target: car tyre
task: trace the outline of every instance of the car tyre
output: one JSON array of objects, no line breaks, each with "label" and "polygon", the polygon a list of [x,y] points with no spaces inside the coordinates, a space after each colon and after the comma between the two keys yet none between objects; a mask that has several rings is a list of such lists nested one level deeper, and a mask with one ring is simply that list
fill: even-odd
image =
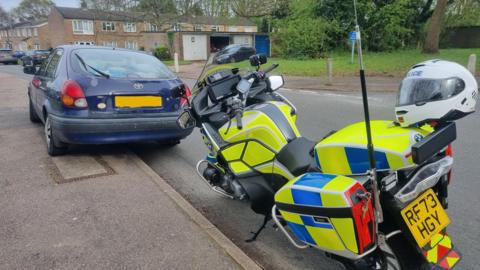
[{"label": "car tyre", "polygon": [[32,123],[36,123],[40,122],[40,119],[35,111],[33,104],[30,97],[29,98],[29,116],[30,120]]},{"label": "car tyre", "polygon": [[160,145],[173,147],[174,146],[178,144],[180,144],[180,139],[176,138],[175,139],[163,140],[156,141],[160,144]]},{"label": "car tyre", "polygon": [[47,151],[50,156],[57,156],[65,154],[67,150],[67,145],[66,145],[59,140],[55,135],[53,131],[53,128],[51,124],[51,119],[47,114],[45,121],[45,125],[44,130],[47,147]]}]

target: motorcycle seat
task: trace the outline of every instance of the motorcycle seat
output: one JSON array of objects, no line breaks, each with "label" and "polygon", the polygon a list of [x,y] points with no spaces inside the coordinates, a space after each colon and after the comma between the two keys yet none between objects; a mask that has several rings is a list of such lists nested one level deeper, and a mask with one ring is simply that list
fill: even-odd
[{"label": "motorcycle seat", "polygon": [[310,170],[313,162],[313,149],[315,145],[315,142],[311,141],[304,137],[297,137],[286,145],[280,151],[277,155],[277,160],[285,166],[294,176],[298,176]]}]

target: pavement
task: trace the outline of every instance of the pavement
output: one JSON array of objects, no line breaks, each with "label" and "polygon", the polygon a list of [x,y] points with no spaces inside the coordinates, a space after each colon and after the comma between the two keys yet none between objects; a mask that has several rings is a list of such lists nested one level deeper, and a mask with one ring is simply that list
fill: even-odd
[{"label": "pavement", "polygon": [[[124,145],[116,146],[95,146],[74,148],[68,156],[51,158],[47,155],[42,125],[30,123],[28,119],[26,87],[28,81],[0,72],[0,244],[0,269],[260,269],[259,265],[247,256],[209,221],[141,160]],[[151,148],[161,147],[155,144]]]}]

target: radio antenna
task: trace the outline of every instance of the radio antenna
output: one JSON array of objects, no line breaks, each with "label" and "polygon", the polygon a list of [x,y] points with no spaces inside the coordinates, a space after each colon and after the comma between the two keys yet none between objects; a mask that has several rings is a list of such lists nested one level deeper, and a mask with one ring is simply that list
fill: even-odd
[{"label": "radio antenna", "polygon": [[361,40],[361,34],[359,25],[358,21],[357,6],[357,1],[353,0],[354,7],[355,21],[356,40],[359,60],[359,64],[360,70],[359,70],[361,86],[364,113],[366,130],[367,138],[367,144],[369,163],[369,175],[372,187],[372,191],[373,195],[375,212],[377,220],[377,223],[381,223],[383,220],[383,214],[379,200],[378,182],[377,181],[376,169],[375,152],[372,140],[370,121],[370,116],[369,109],[367,88],[366,83]]}]

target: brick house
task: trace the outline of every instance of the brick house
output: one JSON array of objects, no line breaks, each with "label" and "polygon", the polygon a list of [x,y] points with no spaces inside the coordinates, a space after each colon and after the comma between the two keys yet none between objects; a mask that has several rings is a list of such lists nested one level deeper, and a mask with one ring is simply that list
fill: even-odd
[{"label": "brick house", "polygon": [[254,46],[254,36],[257,31],[257,25],[244,18],[222,18],[203,16],[190,17],[184,16],[175,16],[165,19],[162,25],[156,25],[142,13],[94,10],[82,8],[53,7],[48,19],[49,39],[52,47],[64,44],[98,45],[152,51],[159,46],[167,46],[178,52],[181,58],[187,60],[204,60],[210,52],[233,43],[248,43]]},{"label": "brick house", "polygon": [[50,49],[49,32],[48,24],[46,20],[42,21],[24,22],[16,23],[9,27],[0,28],[0,48],[10,48],[14,50],[24,51],[28,50],[43,49]]}]

